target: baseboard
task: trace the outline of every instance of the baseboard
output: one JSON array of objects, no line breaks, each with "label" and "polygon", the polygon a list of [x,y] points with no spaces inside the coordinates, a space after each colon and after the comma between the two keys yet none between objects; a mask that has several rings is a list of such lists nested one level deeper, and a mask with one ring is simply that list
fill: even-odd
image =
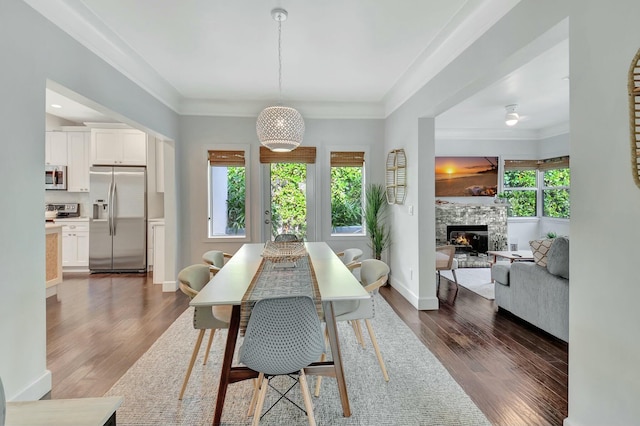
[{"label": "baseboard", "polygon": [[437,297],[420,297],[402,283],[397,280],[394,280],[391,275],[389,278],[389,284],[395,289],[410,303],[418,310],[439,310],[439,302]]},{"label": "baseboard", "polygon": [[46,370],[38,379],[12,398],[7,398],[8,401],[29,401],[38,400],[44,396],[51,391],[52,387],[52,375],[50,370]]},{"label": "baseboard", "polygon": [[563,426],[582,426],[577,423],[572,421],[571,421],[569,417],[566,417],[563,422]]},{"label": "baseboard", "polygon": [[162,291],[165,292],[173,292],[177,291],[178,287],[178,285],[176,281],[163,281],[162,284]]}]

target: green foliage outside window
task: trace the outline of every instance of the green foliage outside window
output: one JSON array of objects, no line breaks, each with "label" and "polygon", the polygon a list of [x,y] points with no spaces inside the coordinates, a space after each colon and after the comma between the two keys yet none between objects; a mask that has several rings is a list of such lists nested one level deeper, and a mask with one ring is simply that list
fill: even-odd
[{"label": "green foliage outside window", "polygon": [[306,164],[298,163],[271,163],[271,191],[272,233],[274,236],[280,233],[294,234],[299,238],[303,240],[306,236]]},{"label": "green foliage outside window", "polygon": [[245,235],[245,210],[246,190],[245,167],[227,167],[227,226],[232,233],[238,235]]},{"label": "green foliage outside window", "polygon": [[331,212],[332,228],[358,226],[362,226],[362,167],[331,167]]},{"label": "green foliage outside window", "polygon": [[544,172],[543,181],[544,185],[543,192],[543,215],[547,217],[560,218],[570,218],[570,195],[569,191],[570,181],[570,168],[558,169],[548,170]]},{"label": "green foliage outside window", "polygon": [[[509,215],[512,217],[536,217],[537,205],[536,174],[537,170],[507,170],[504,174],[504,180],[503,184],[506,196],[510,204],[510,211]],[[523,189],[525,188],[534,188],[532,189]]]}]

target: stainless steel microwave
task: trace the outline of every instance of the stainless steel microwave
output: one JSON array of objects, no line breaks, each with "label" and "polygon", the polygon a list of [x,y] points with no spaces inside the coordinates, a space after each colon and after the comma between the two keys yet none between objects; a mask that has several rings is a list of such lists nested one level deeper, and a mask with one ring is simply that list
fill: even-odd
[{"label": "stainless steel microwave", "polygon": [[45,168],[45,190],[67,190],[67,166],[58,166],[47,165]]}]

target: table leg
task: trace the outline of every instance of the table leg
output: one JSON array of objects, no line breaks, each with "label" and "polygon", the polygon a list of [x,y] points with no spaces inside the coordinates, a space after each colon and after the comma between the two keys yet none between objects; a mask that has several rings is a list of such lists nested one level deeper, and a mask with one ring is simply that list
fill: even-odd
[{"label": "table leg", "polygon": [[221,419],[227,388],[230,382],[230,375],[233,357],[238,336],[240,321],[240,305],[234,305],[232,311],[223,361],[221,369],[219,386],[214,414],[213,426],[217,426],[220,425]]},{"label": "table leg", "polygon": [[345,417],[350,417],[351,414],[346,384],[342,362],[338,338],[337,329],[332,302],[324,303],[324,312],[326,325],[329,337],[329,341],[340,396],[343,409],[343,413]]}]

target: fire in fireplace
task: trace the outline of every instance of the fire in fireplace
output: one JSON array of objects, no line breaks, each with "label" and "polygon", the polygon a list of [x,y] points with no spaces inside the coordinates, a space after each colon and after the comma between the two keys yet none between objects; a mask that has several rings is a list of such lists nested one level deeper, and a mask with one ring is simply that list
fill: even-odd
[{"label": "fire in fireplace", "polygon": [[486,253],[488,250],[488,229],[487,225],[447,225],[447,234],[449,244],[456,246],[456,253],[468,253],[473,254]]}]

